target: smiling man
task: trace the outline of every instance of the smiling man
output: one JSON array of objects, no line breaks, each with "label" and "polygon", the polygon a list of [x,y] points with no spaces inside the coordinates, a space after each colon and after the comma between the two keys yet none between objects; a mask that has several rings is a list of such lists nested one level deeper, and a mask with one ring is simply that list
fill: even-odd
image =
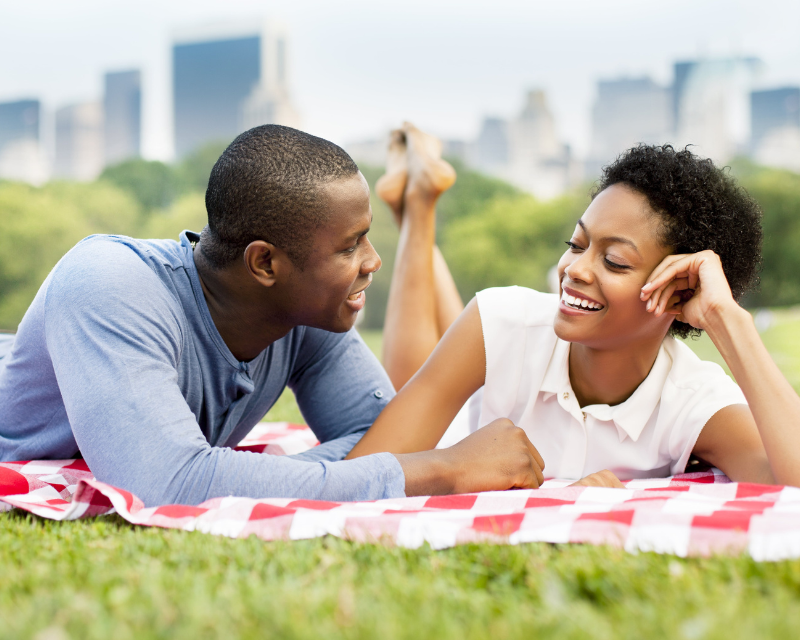
[{"label": "smiling man", "polygon": [[[96,235],[79,242],[53,269],[24,317],[15,338],[0,343],[0,457],[1,461],[83,456],[97,479],[134,492],[148,505],[171,503],[195,504],[219,496],[288,497],[340,500],[361,500],[536,485],[535,464],[525,434],[509,424],[497,425],[450,449],[405,455],[380,454],[342,461],[395,393],[384,371],[352,327],[380,259],[367,238],[372,218],[368,186],[348,154],[332,143],[286,127],[267,125],[243,133],[225,150],[212,171],[206,196],[209,224],[200,235],[184,231],[179,242]],[[263,417],[288,385],[293,390],[305,418],[323,444],[306,453],[286,458],[231,450]]]}]

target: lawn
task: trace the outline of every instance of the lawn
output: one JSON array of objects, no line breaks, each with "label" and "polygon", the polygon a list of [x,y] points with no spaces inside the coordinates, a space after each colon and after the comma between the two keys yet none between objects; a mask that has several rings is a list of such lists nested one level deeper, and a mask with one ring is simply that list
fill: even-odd
[{"label": "lawn", "polygon": [[[517,546],[468,545],[442,551],[412,550],[352,543],[336,539],[266,543],[257,539],[233,540],[203,534],[131,526],[116,516],[58,524],[14,511],[0,515],[0,638],[59,640],[69,638],[200,638],[209,637],[366,638],[516,638],[724,638],[795,637],[800,626],[800,561],[758,564],[745,557],[685,560],[652,554],[632,555],[606,547],[535,544]],[[800,384],[800,311],[781,311],[760,319],[766,344],[797,389]],[[302,420],[290,394],[285,395],[267,418],[274,420]],[[705,358],[719,358],[706,338],[689,344]],[[367,343],[377,352],[381,334],[366,333]]]}]

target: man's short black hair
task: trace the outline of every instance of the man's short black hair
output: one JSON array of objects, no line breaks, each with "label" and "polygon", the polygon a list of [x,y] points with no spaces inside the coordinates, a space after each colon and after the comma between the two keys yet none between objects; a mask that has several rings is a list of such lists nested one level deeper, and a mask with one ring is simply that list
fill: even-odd
[{"label": "man's short black hair", "polygon": [[[616,161],[603,169],[603,174],[592,194],[592,198],[614,184],[625,184],[645,196],[651,207],[663,222],[661,242],[675,253],[694,253],[710,249],[718,254],[734,298],[738,300],[757,284],[761,260],[762,232],[760,207],[735,181],[726,170],[717,168],[710,159],[701,158],[686,149],[677,151],[670,145],[661,146],[639,145],[618,157]],[[684,338],[702,333],[688,324],[674,321],[669,332],[673,335]]]},{"label": "man's short black hair", "polygon": [[310,251],[315,231],[325,218],[322,188],[328,183],[355,175],[360,170],[347,153],[334,143],[289,127],[270,124],[256,127],[241,134],[227,147],[212,169],[206,193],[208,224],[202,232],[200,246],[204,256],[214,268],[224,268],[241,257],[246,246],[256,240],[265,240],[284,250],[295,265],[302,268]]}]

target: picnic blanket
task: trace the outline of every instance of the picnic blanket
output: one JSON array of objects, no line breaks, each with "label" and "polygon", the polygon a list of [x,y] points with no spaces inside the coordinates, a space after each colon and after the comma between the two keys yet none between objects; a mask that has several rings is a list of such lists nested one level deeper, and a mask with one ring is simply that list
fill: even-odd
[{"label": "picnic blanket", "polygon": [[[148,508],[132,493],[95,480],[83,460],[0,462],[0,511],[16,507],[48,519],[67,520],[116,513],[135,525],[166,527],[236,537],[255,535],[265,540],[302,539],[331,535],[361,541],[374,541],[415,548],[427,543],[436,550],[470,542],[522,543],[529,542],[611,544],[632,552],[649,551],[686,556],[748,552],[755,560],[776,560],[800,557],[800,488],[734,483],[716,469],[665,478],[627,481],[625,489],[566,487],[567,482],[549,481],[539,489],[342,503],[296,499],[214,498],[198,506],[170,505]],[[283,423],[261,423],[238,448],[277,456],[298,453],[318,443],[308,427]]]}]

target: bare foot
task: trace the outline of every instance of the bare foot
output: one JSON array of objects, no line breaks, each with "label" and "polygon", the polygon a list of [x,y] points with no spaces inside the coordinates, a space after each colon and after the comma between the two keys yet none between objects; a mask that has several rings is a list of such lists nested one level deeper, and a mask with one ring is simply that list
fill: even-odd
[{"label": "bare foot", "polygon": [[415,196],[421,196],[435,201],[441,194],[452,186],[456,179],[456,173],[452,166],[441,158],[442,145],[438,139],[423,132],[407,121],[403,126],[407,148],[409,187],[406,196],[413,192]]},{"label": "bare foot", "polygon": [[388,149],[386,168],[386,173],[378,179],[375,188],[376,193],[392,210],[396,222],[399,226],[402,220],[403,198],[408,176],[406,137],[405,133],[400,129],[391,131]]}]

